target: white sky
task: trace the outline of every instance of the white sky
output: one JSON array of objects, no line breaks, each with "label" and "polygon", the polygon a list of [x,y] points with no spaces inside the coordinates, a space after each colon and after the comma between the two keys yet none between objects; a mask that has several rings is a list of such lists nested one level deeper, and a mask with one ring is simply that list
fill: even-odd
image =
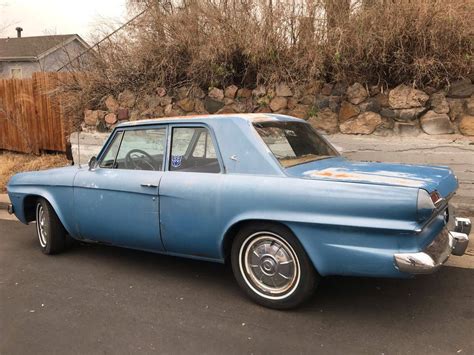
[{"label": "white sky", "polygon": [[100,23],[106,23],[113,29],[119,26],[126,21],[127,17],[126,12],[125,0],[80,0],[76,1],[66,0],[0,0],[0,37],[16,37],[15,27],[19,26],[23,28],[22,36],[35,36],[49,34],[68,34],[77,33],[88,42],[92,42],[91,36]]}]

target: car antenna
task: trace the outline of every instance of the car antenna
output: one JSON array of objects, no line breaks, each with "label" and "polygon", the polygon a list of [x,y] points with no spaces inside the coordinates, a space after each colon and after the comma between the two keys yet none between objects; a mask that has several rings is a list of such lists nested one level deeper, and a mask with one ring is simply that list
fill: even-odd
[{"label": "car antenna", "polygon": [[81,164],[80,149],[80,131],[77,132],[77,136],[78,152],[78,167],[81,168]]}]

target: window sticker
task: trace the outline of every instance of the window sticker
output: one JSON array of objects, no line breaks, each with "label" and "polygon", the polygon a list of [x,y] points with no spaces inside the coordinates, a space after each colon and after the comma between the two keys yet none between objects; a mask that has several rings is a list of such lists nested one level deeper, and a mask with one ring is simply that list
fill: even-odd
[{"label": "window sticker", "polygon": [[182,155],[173,155],[171,158],[171,164],[173,168],[179,168],[181,166],[182,162]]}]

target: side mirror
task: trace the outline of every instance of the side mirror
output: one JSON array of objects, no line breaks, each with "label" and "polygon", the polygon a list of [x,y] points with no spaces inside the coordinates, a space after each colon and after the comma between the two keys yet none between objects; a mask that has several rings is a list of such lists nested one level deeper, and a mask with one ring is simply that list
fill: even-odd
[{"label": "side mirror", "polygon": [[97,163],[97,158],[96,156],[92,156],[89,161],[88,163],[89,169],[89,170],[93,170],[96,167]]}]

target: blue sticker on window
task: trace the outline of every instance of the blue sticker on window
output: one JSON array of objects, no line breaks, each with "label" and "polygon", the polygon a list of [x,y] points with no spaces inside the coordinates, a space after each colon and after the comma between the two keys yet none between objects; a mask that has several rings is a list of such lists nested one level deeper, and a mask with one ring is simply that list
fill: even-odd
[{"label": "blue sticker on window", "polygon": [[182,156],[180,155],[173,155],[171,158],[171,164],[173,168],[179,168],[181,166],[182,160]]}]

